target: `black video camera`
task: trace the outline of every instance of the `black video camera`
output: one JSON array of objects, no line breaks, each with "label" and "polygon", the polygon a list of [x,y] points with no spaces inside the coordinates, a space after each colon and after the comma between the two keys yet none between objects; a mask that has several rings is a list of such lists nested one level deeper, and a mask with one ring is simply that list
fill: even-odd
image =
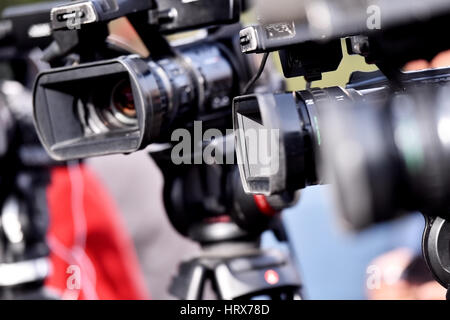
[{"label": "black video camera", "polygon": [[[450,27],[450,3],[446,1],[357,1],[327,1],[308,1],[286,13],[290,18],[286,22],[277,14],[241,31],[241,50],[246,53],[279,51],[285,77],[304,76],[307,82],[307,89],[291,93],[256,94],[237,97],[234,101],[234,120],[237,155],[241,159],[239,168],[244,188],[249,193],[271,195],[326,181],[331,183],[343,218],[352,228],[361,229],[378,222],[389,220],[406,212],[421,211],[426,219],[423,241],[424,257],[437,281],[448,289],[450,283],[449,232],[449,135],[450,67],[407,72],[402,69],[408,62],[419,59],[430,61],[441,52],[450,49],[449,39],[441,34]],[[362,55],[367,62],[376,64],[380,71],[370,73],[354,72],[346,87],[310,88],[310,82],[321,79],[322,73],[337,69],[342,58],[341,38],[345,38],[348,53]],[[254,141],[255,131],[274,131],[276,139],[269,139],[267,134],[258,136],[258,145]],[[255,155],[262,149],[269,154],[270,162],[260,163]]]},{"label": "black video camera", "polygon": [[[237,97],[234,101],[234,123],[238,158],[240,158],[240,171],[244,187],[247,192],[270,195],[319,183],[324,179],[318,173],[320,151],[324,142],[322,115],[330,108],[338,109],[342,105],[359,101],[371,101],[381,104],[386,97],[396,92],[401,92],[411,84],[448,82],[448,70],[404,73],[400,69],[408,62],[415,59],[431,59],[438,53],[450,47],[450,42],[439,35],[440,31],[449,27],[450,5],[437,0],[424,12],[421,5],[410,5],[411,9],[403,11],[385,1],[373,2],[379,5],[381,13],[380,29],[369,29],[365,22],[370,16],[366,13],[367,5],[357,1],[323,1],[319,9],[313,2],[307,2],[297,20],[279,22],[273,17],[262,17],[260,24],[244,28],[240,33],[242,51],[247,53],[279,51],[285,77],[304,76],[308,84],[321,79],[322,73],[336,70],[343,58],[341,38],[345,38],[348,52],[364,56],[367,62],[376,64],[381,71],[369,73],[355,72],[346,87],[316,88],[290,93],[258,94]],[[272,143],[264,137],[260,137],[267,150],[271,151],[271,162],[261,164],[254,155],[257,144],[249,142],[249,135],[257,128],[275,132],[277,139]],[[321,29],[316,27],[327,25]]]},{"label": "black video camera", "polygon": [[[232,99],[241,92],[241,88],[250,78],[252,70],[246,58],[239,51],[238,25],[220,27],[220,25],[237,23],[240,16],[240,1],[229,0],[183,2],[175,1],[118,1],[95,0],[70,3],[53,8],[51,12],[54,41],[45,51],[44,56],[53,66],[61,66],[42,73],[37,78],[34,91],[34,112],[36,127],[42,143],[53,158],[61,160],[90,157],[115,153],[130,153],[146,147],[149,143],[170,141],[170,129],[192,126],[193,120],[204,120],[222,128],[231,123],[230,108]],[[150,56],[145,58],[129,53],[108,42],[107,22],[120,17],[127,17],[149,50]],[[171,45],[164,35],[209,27],[203,38],[180,45]]]}]

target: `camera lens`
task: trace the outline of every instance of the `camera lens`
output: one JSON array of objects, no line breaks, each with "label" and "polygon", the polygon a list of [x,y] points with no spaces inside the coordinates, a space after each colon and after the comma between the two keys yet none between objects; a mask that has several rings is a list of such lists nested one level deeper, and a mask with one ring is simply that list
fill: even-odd
[{"label": "camera lens", "polygon": [[406,88],[403,92],[388,94],[389,98],[384,104],[366,102],[347,106],[338,111],[330,109],[323,115],[323,135],[325,143],[323,148],[322,159],[325,171],[330,180],[343,218],[352,228],[361,229],[374,223],[389,220],[409,211],[418,211],[436,216],[448,216],[450,193],[450,132],[449,128],[450,118],[450,92],[448,87],[437,89],[430,86]]},{"label": "camera lens", "polygon": [[118,112],[117,117],[120,119],[122,116],[128,118],[135,119],[137,118],[137,114],[135,106],[134,99],[131,87],[129,80],[124,80],[119,83],[113,90],[112,97],[112,106],[113,110]]},{"label": "camera lens", "polygon": [[81,98],[77,99],[77,106],[79,118],[87,130],[95,134],[106,133],[113,130],[119,130],[128,129],[132,127],[137,127],[137,114],[134,100],[133,93],[129,79],[122,79],[122,80],[111,82],[105,85],[105,89],[95,92],[90,92],[86,98]]}]

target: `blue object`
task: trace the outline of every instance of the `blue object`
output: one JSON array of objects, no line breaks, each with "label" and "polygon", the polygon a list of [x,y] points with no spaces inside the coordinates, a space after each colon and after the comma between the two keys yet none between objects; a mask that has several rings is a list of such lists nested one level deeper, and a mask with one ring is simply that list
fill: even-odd
[{"label": "blue object", "polygon": [[[350,233],[339,226],[337,215],[333,211],[329,187],[324,186],[306,188],[302,193],[301,200],[297,206],[283,212],[283,220],[291,241],[291,245],[297,261],[303,281],[305,298],[310,299],[365,299],[366,268],[374,258],[386,252],[399,247],[407,247],[420,253],[421,238],[424,225],[424,218],[419,214],[414,214],[392,222],[382,224],[360,233]],[[268,247],[281,246],[270,233],[263,235],[263,244]]]}]

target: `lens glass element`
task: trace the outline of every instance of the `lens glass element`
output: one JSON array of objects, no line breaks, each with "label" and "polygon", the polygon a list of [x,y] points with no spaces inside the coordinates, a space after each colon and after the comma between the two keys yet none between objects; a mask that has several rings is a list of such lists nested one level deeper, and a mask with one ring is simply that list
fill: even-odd
[{"label": "lens glass element", "polygon": [[129,80],[123,80],[113,89],[112,98],[112,106],[114,110],[118,112],[122,115],[129,118],[135,118],[137,117],[134,101],[133,94]]}]

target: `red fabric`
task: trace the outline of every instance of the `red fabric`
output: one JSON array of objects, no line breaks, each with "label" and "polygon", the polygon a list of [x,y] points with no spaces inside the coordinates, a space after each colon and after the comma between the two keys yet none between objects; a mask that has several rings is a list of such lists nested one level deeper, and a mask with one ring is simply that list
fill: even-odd
[{"label": "red fabric", "polygon": [[126,232],[114,203],[92,172],[85,165],[55,168],[52,172],[52,182],[47,191],[50,215],[50,224],[48,239],[51,251],[51,260],[53,271],[46,284],[50,289],[54,289],[65,299],[145,299],[149,298],[132,243]]}]

